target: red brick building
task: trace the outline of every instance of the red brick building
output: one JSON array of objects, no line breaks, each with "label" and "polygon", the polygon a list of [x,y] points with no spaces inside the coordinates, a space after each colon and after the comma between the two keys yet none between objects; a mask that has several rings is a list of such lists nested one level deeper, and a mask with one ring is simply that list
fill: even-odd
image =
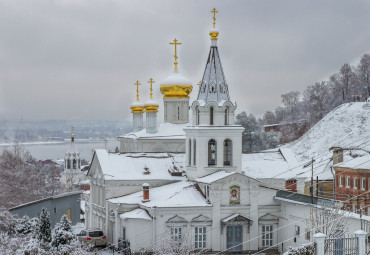
[{"label": "red brick building", "polygon": [[370,154],[356,158],[340,163],[335,164],[334,167],[336,179],[335,181],[336,195],[336,200],[347,201],[344,204],[344,208],[351,211],[359,213],[361,208],[365,208],[363,213],[370,216]]}]

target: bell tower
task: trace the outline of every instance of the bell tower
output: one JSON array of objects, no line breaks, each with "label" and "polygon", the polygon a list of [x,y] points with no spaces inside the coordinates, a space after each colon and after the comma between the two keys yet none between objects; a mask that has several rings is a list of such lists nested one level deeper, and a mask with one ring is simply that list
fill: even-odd
[{"label": "bell tower", "polygon": [[245,129],[239,125],[235,125],[235,118],[236,102],[232,102],[229,95],[229,90],[223,70],[217,45],[219,32],[216,28],[216,9],[213,9],[213,27],[210,32],[211,40],[211,45],[204,72],[203,77],[200,83],[197,100],[193,102],[191,107],[192,117],[192,121],[191,126],[185,128],[186,138],[186,173],[190,180],[210,174],[220,170],[235,172],[241,172],[242,166],[242,133]]}]

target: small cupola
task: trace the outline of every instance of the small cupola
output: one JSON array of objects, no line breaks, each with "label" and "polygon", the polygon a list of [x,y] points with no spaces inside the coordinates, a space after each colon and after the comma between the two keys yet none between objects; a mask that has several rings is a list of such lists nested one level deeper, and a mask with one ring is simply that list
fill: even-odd
[{"label": "small cupola", "polygon": [[133,115],[133,127],[134,133],[143,129],[143,118],[144,108],[144,104],[141,103],[139,99],[139,85],[141,85],[142,84],[138,82],[140,81],[136,81],[136,82],[134,85],[137,87],[136,92],[137,90],[136,101],[134,102],[130,105],[131,111],[131,112]]},{"label": "small cupola", "polygon": [[144,183],[142,186],[143,190],[143,197],[142,202],[149,202],[150,200],[150,193],[149,195],[150,185],[148,183]]}]

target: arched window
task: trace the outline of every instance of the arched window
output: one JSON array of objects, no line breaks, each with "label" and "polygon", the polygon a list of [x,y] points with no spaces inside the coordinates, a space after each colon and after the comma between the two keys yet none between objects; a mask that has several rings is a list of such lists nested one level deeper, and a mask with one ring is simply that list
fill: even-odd
[{"label": "arched window", "polygon": [[225,125],[229,125],[229,108],[230,107],[226,106],[225,113]]},{"label": "arched window", "polygon": [[178,106],[177,113],[177,117],[179,121],[180,119],[180,107]]},{"label": "arched window", "polygon": [[71,167],[71,161],[69,158],[67,161],[67,169],[70,169]]},{"label": "arched window", "polygon": [[74,160],[73,158],[73,169],[76,169],[76,163],[77,163],[75,158]]},{"label": "arched window", "polygon": [[232,141],[230,139],[226,139],[224,142],[224,166],[231,166],[232,164]]},{"label": "arched window", "polygon": [[78,159],[78,169],[82,168],[81,167],[80,159]]},{"label": "arched window", "polygon": [[216,152],[217,154],[216,145],[216,141],[214,139],[210,139],[212,140],[209,140],[208,145],[208,164],[209,166],[216,165]]},{"label": "arched window", "polygon": [[188,165],[191,166],[191,162],[192,148],[191,139],[189,139],[189,146],[188,161]]},{"label": "arched window", "polygon": [[210,107],[210,125],[213,125],[214,123],[214,108],[212,107]]},{"label": "arched window", "polygon": [[194,148],[193,149],[193,155],[194,153],[193,158],[193,164],[195,167],[196,163],[196,141],[194,138],[193,144]]},{"label": "arched window", "polygon": [[199,108],[197,105],[195,110],[196,116],[196,125],[199,125]]}]

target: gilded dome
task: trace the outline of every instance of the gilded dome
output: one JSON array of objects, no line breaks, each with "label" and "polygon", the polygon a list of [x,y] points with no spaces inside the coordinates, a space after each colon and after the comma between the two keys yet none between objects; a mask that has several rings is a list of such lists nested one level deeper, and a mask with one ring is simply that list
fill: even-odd
[{"label": "gilded dome", "polygon": [[188,98],[190,94],[192,91],[192,84],[189,79],[188,79],[177,72],[175,71],[174,73],[164,79],[160,84],[160,90],[161,92],[164,96],[164,98]]}]

